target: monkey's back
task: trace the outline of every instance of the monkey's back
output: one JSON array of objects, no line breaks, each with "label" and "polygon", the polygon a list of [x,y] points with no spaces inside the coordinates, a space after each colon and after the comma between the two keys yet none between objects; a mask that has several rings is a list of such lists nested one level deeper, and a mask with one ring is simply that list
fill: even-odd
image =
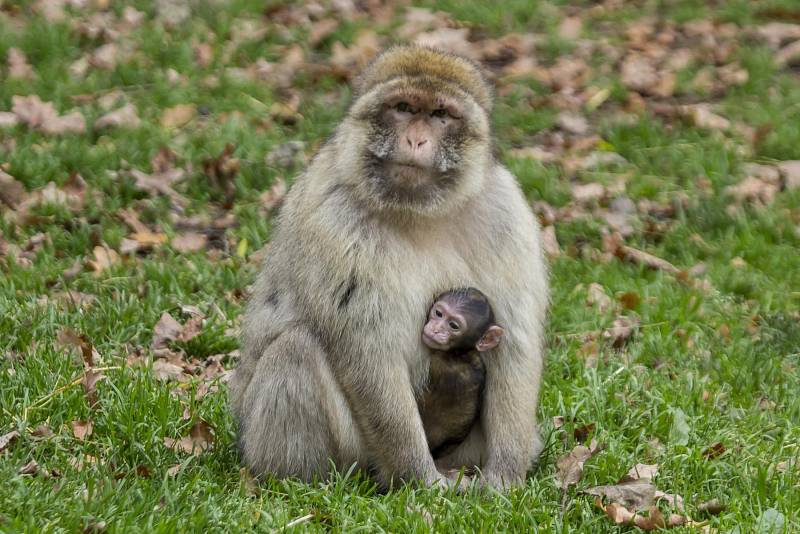
[{"label": "monkey's back", "polygon": [[478,352],[473,350],[462,354],[456,354],[440,351],[431,351],[429,383],[419,402],[419,409],[429,446],[435,459],[447,453],[464,440],[479,417],[481,406],[481,400],[485,379],[485,365]]}]

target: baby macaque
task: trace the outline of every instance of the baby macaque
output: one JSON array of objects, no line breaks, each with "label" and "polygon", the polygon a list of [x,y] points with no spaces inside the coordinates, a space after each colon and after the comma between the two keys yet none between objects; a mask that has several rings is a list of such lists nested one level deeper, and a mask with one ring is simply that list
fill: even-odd
[{"label": "baby macaque", "polygon": [[448,291],[438,296],[429,313],[422,335],[423,343],[432,350],[431,356],[429,385],[419,402],[420,413],[430,449],[435,459],[448,453],[464,440],[479,417],[485,377],[485,366],[480,354],[498,346],[504,334],[504,329],[495,324],[493,312],[486,295],[473,287]]}]

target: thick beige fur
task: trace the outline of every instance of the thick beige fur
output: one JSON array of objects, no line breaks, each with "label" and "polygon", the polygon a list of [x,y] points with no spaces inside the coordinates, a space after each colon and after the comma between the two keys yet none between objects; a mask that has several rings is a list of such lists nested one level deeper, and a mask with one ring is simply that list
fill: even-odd
[{"label": "thick beige fur", "polygon": [[[393,480],[415,480],[425,484],[446,483],[427,447],[416,400],[426,384],[429,357],[419,335],[434,296],[454,287],[478,287],[492,302],[497,322],[506,328],[506,339],[486,360],[487,374],[481,421],[461,447],[439,462],[439,469],[479,466],[485,482],[497,488],[521,483],[540,450],[536,415],[543,361],[543,328],[548,300],[547,274],[541,251],[538,226],[514,177],[492,157],[489,118],[490,92],[477,67],[461,58],[418,47],[403,47],[389,50],[361,77],[351,111],[288,194],[244,319],[241,358],[230,388],[233,411],[239,422],[239,442],[244,461],[254,472],[309,480],[327,475],[332,464],[343,471],[355,462],[372,472],[385,487]],[[423,90],[431,84],[461,100],[471,115],[472,134],[457,186],[448,196],[412,206],[377,198],[363,171],[361,153],[370,136],[363,117],[391,90]]]}]

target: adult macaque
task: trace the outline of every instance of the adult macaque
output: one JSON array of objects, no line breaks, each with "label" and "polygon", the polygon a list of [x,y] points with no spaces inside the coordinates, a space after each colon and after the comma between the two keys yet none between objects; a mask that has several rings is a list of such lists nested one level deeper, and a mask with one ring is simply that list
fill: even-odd
[{"label": "adult macaque", "polygon": [[463,58],[422,47],[396,47],[379,56],[356,81],[353,102],[345,118],[285,198],[262,271],[257,280],[243,322],[241,360],[231,384],[232,407],[239,423],[239,442],[243,460],[254,473],[308,479],[327,476],[332,464],[343,471],[354,463],[371,471],[384,487],[398,480],[449,486],[450,480],[439,472],[428,447],[416,399],[427,385],[429,354],[419,334],[419,318],[434,296],[451,287],[480,287],[492,296],[495,317],[509,332],[488,362],[480,420],[465,441],[437,463],[441,469],[480,466],[484,483],[497,488],[520,484],[541,449],[536,426],[536,410],[542,366],[542,334],[548,298],[547,278],[540,247],[538,226],[513,176],[494,159],[489,116],[493,93],[476,65]]},{"label": "adult macaque", "polygon": [[419,408],[429,447],[435,460],[451,451],[466,438],[478,418],[485,379],[485,365],[479,353],[488,351],[498,346],[504,334],[503,328],[495,324],[493,312],[486,296],[477,289],[468,288],[448,291],[438,296],[431,308],[422,335],[424,344],[431,349],[430,378],[426,389],[419,402]]}]

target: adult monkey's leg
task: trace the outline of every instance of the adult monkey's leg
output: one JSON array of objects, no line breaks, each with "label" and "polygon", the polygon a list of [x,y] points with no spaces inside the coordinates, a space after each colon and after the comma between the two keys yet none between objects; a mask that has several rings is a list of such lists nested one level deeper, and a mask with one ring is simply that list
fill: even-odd
[{"label": "adult monkey's leg", "polygon": [[306,481],[327,476],[333,461],[339,469],[346,469],[361,456],[359,435],[345,400],[329,369],[326,355],[314,337],[302,327],[294,327],[285,331],[272,342],[258,359],[251,378],[239,403],[240,434],[239,443],[246,464],[258,475],[268,473],[280,477],[296,477]]}]

